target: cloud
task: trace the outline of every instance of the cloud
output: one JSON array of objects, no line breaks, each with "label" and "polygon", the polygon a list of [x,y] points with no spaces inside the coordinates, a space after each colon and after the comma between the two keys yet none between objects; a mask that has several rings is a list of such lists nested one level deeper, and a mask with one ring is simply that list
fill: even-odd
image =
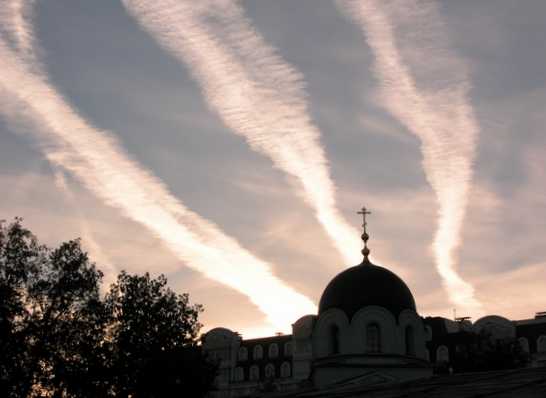
[{"label": "cloud", "polygon": [[32,55],[33,41],[34,41],[32,27],[28,22],[32,12],[32,4],[34,0],[6,0],[0,9],[0,19],[3,23],[0,26],[0,33],[7,39],[7,43],[21,55],[28,57]]},{"label": "cloud", "polygon": [[457,252],[461,242],[461,233],[468,200],[476,144],[479,128],[468,100],[469,83],[465,66],[460,59],[450,52],[445,45],[447,40],[438,10],[433,3],[419,3],[415,1],[340,1],[336,4],[362,29],[375,56],[374,72],[380,83],[379,99],[384,107],[421,140],[424,169],[428,180],[435,192],[439,203],[438,225],[433,244],[438,272],[442,277],[451,301],[473,313],[481,313],[482,304],[476,299],[473,286],[462,278],[456,270]]},{"label": "cloud", "polygon": [[55,184],[59,190],[63,192],[76,212],[83,245],[90,254],[92,259],[100,265],[100,270],[104,273],[103,284],[103,288],[105,288],[115,281],[116,276],[119,271],[105,252],[95,238],[91,228],[79,204],[62,171],[57,170],[54,176]]},{"label": "cloud", "polygon": [[336,206],[334,183],[331,178],[325,153],[320,143],[320,132],[309,116],[303,77],[295,68],[284,61],[253,27],[240,6],[229,0],[211,0],[198,2],[166,0],[153,2],[136,0],[123,0],[127,10],[157,39],[160,44],[176,58],[188,65],[191,72],[200,85],[210,108],[217,113],[233,132],[244,137],[252,149],[271,158],[275,166],[298,180],[298,193],[315,211],[317,218],[349,265],[359,263],[361,259],[359,252],[361,245],[358,232],[345,221]]},{"label": "cloud", "polygon": [[[37,65],[32,64],[0,38],[0,89],[1,111],[9,121],[25,124],[28,128],[15,130],[29,135],[36,141],[46,157],[53,165],[69,172],[105,203],[120,210],[123,214],[146,227],[177,255],[179,259],[206,276],[232,288],[247,296],[267,316],[268,322],[278,330],[287,330],[290,323],[303,314],[314,312],[316,307],[312,301],[294,290],[273,274],[271,265],[256,257],[240,246],[238,242],[223,233],[217,226],[189,210],[154,176],[131,159],[110,132],[98,129],[82,118],[55,89]],[[278,306],[279,300],[290,302],[291,306]]]}]

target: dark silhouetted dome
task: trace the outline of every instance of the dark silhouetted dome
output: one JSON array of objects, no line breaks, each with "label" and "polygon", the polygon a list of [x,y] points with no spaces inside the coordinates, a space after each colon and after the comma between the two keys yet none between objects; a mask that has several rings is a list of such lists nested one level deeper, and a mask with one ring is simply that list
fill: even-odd
[{"label": "dark silhouetted dome", "polygon": [[397,317],[404,309],[416,310],[414,299],[411,292],[403,280],[392,272],[382,267],[377,266],[368,261],[350,268],[340,273],[328,284],[321,297],[319,305],[319,314],[329,309],[336,308],[344,311],[350,319],[360,309],[369,305],[374,305],[386,308]]}]

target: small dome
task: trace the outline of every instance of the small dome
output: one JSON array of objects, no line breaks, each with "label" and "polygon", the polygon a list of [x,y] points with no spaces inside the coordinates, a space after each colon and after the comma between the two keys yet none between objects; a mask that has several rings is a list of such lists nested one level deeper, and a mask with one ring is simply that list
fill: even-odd
[{"label": "small dome", "polygon": [[360,309],[366,306],[374,305],[386,308],[397,317],[401,311],[407,309],[416,310],[414,299],[411,292],[405,283],[394,273],[382,267],[377,266],[368,261],[350,268],[340,273],[328,284],[321,297],[319,305],[319,314],[329,309],[336,308],[343,310],[350,319]]}]

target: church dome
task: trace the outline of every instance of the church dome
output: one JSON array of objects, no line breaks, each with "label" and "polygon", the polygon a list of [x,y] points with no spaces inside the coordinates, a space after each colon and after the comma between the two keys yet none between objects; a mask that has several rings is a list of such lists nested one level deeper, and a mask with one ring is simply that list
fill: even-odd
[{"label": "church dome", "polygon": [[345,312],[349,319],[360,309],[366,306],[373,305],[387,308],[396,318],[402,310],[408,309],[416,311],[415,302],[411,292],[402,279],[392,272],[382,267],[374,265],[366,259],[362,264],[350,268],[340,273],[328,284],[321,297],[319,305],[319,315],[327,310],[336,308]]}]

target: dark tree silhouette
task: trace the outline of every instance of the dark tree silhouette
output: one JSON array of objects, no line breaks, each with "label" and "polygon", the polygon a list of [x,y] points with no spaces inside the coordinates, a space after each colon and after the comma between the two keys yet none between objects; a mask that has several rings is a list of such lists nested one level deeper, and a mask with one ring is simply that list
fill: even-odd
[{"label": "dark tree silhouette", "polygon": [[106,311],[99,295],[99,285],[102,275],[88,259],[77,240],[64,243],[54,250],[38,244],[32,233],[23,227],[19,218],[13,224],[0,226],[0,324],[1,336],[0,343],[3,355],[0,360],[0,373],[1,387],[6,396],[26,396],[39,395],[45,390],[56,396],[76,395],[81,396],[97,396],[97,387],[104,383],[95,377],[94,367],[101,366],[105,358],[100,357],[106,324]]},{"label": "dark tree silhouette", "polygon": [[452,363],[455,372],[465,372],[486,371],[508,369],[526,366],[529,359],[528,355],[520,348],[518,341],[514,338],[510,338],[496,339],[489,333],[483,330],[479,333],[465,332],[460,333],[458,344],[455,347],[455,351]]},{"label": "dark tree silhouette", "polygon": [[192,396],[199,397],[195,394],[202,388],[203,381],[195,377],[191,378],[182,364],[190,362],[192,370],[203,375],[203,380],[210,383],[215,371],[203,361],[195,358],[197,335],[202,325],[198,323],[198,314],[203,310],[200,305],[190,305],[187,294],[178,295],[166,287],[167,281],[163,275],[154,280],[147,272],[144,276],[131,275],[121,272],[116,283],[112,287],[106,298],[106,302],[112,317],[111,340],[115,349],[114,371],[115,379],[115,394],[123,396],[172,396],[172,393],[162,395],[169,391],[176,390],[193,391]]},{"label": "dark tree silhouette", "polygon": [[0,221],[0,397],[50,396],[55,397],[99,397],[118,396],[153,397],[172,396],[172,392],[194,397],[203,396],[212,384],[216,370],[203,357],[196,338],[201,326],[197,318],[202,309],[201,305],[190,305],[188,294],[178,295],[168,289],[166,277],[151,278],[148,273],[141,277],[121,272],[104,299],[100,294],[99,288],[102,276],[82,249],[79,240],[65,242],[53,250],[39,244],[31,232],[23,227],[20,218],[9,224]]},{"label": "dark tree silhouette", "polygon": [[44,262],[46,255],[46,248],[40,247],[32,234],[21,226],[19,218],[7,227],[4,222],[0,222],[0,362],[0,395],[11,397],[25,396],[31,384],[32,375],[30,371],[31,360],[26,349],[27,338],[28,312],[26,308],[27,299],[25,293],[30,280],[40,268],[40,263]]},{"label": "dark tree silhouette", "polygon": [[104,395],[107,389],[107,381],[102,378],[106,373],[101,371],[108,362],[108,353],[104,345],[108,316],[105,305],[101,300],[99,289],[102,273],[96,269],[82,250],[79,240],[73,240],[62,244],[49,255],[47,265],[29,287],[28,294],[31,311],[29,321],[31,344],[31,357],[36,364],[46,364],[39,369],[41,379],[40,385],[59,396],[72,395],[82,397]]},{"label": "dark tree silhouette", "polygon": [[141,377],[137,381],[137,392],[136,397],[204,397],[211,387],[216,374],[217,366],[206,360],[199,347],[193,345],[191,346],[178,347],[166,352],[157,353],[144,365]]}]

